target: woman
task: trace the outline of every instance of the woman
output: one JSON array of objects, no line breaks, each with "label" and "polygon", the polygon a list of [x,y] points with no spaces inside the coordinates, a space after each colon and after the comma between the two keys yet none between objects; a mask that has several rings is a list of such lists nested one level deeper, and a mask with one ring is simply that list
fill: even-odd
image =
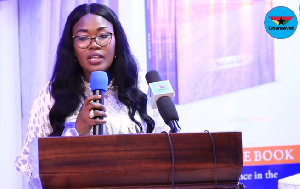
[{"label": "woman", "polygon": [[[34,103],[30,115],[27,135],[25,139],[25,143],[21,153],[15,160],[15,164],[18,170],[28,177],[32,179],[32,166],[28,160],[30,149],[30,145],[37,137],[56,136],[61,136],[66,121],[72,121],[76,122],[76,129],[80,135],[89,135],[93,125],[104,124],[104,134],[116,134],[145,133],[169,131],[169,127],[165,124],[156,111],[150,116],[150,110],[147,106],[147,97],[138,87],[138,73],[136,61],[130,51],[126,36],[122,27],[117,17],[112,10],[103,5],[97,4],[84,4],[75,8],[68,17],[57,51],[57,57],[55,66],[51,80],[41,91]],[[104,105],[97,103],[90,103],[100,98],[102,96],[92,95],[89,83],[90,73],[97,70],[105,71],[108,73],[109,85],[104,97]],[[92,119],[94,115],[104,117],[104,119]]]}]

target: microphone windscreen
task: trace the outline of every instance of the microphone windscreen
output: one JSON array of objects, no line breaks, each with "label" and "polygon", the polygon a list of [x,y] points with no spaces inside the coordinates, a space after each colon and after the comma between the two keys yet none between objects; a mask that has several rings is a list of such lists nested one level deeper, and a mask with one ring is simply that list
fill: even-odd
[{"label": "microphone windscreen", "polygon": [[106,72],[102,71],[95,71],[91,73],[90,78],[90,86],[92,91],[99,90],[107,91],[108,83],[108,77]]},{"label": "microphone windscreen", "polygon": [[161,81],[161,78],[159,74],[156,70],[152,70],[148,72],[147,71],[146,77],[145,75],[148,84],[151,83]]},{"label": "microphone windscreen", "polygon": [[179,119],[179,117],[175,106],[171,98],[167,96],[162,96],[164,97],[160,97],[157,101],[157,107],[160,114],[166,124],[169,124],[170,121],[174,121],[174,120],[178,121]]}]

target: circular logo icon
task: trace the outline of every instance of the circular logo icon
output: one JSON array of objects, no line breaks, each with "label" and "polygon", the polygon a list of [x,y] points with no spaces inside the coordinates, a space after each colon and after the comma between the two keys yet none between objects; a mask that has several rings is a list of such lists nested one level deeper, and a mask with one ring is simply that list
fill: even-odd
[{"label": "circular logo icon", "polygon": [[297,28],[298,22],[297,18],[294,12],[290,9],[286,7],[282,6],[277,6],[279,7],[275,7],[269,11],[266,15],[264,25],[265,23],[266,30],[269,35],[274,38],[280,39],[284,39],[289,37],[294,34]]}]

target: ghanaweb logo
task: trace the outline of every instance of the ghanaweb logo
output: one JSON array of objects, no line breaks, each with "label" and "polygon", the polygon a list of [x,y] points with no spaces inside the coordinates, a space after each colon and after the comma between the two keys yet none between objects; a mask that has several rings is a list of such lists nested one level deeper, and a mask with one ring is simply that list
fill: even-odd
[{"label": "ghanaweb logo", "polygon": [[268,12],[265,18],[265,24],[266,30],[269,35],[274,38],[280,39],[284,39],[289,37],[294,34],[297,28],[298,23],[297,18],[294,12],[290,9],[286,7],[282,6],[277,6],[279,7],[275,7]]}]

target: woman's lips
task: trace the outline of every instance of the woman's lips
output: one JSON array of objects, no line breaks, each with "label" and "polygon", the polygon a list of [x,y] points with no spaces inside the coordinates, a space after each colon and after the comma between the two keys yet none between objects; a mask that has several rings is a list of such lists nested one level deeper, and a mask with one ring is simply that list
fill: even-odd
[{"label": "woman's lips", "polygon": [[100,54],[94,54],[89,56],[88,57],[88,62],[93,65],[96,65],[101,63],[104,59],[104,57]]}]

